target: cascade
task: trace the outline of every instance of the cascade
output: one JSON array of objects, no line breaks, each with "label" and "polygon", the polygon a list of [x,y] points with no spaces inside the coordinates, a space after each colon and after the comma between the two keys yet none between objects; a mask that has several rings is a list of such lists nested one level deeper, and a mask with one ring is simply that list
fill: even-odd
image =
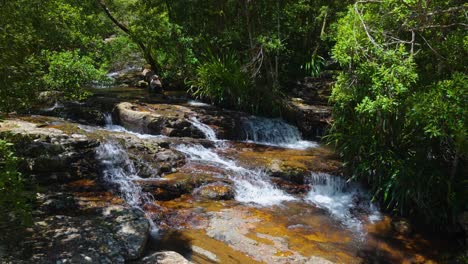
[{"label": "cascade", "polygon": [[280,119],[273,119],[257,117],[251,117],[242,121],[242,136],[249,142],[260,144],[276,146],[297,149],[305,149],[319,146],[316,142],[308,141],[303,140],[298,128],[287,123]]},{"label": "cascade", "polygon": [[215,131],[209,126],[201,122],[195,117],[191,117],[189,120],[190,123],[197,128],[204,134],[206,139],[213,141],[217,141],[217,137]]},{"label": "cascade", "polygon": [[367,215],[368,221],[373,222],[379,220],[381,217],[378,209],[374,204],[370,202],[370,198],[362,188],[358,184],[346,182],[343,178],[337,176],[333,176],[326,173],[312,173],[309,182],[311,189],[305,198],[305,200],[314,204],[318,207],[327,210],[330,214],[333,217],[349,228],[356,231],[362,231],[362,216]]},{"label": "cascade", "polygon": [[[127,154],[119,144],[114,142],[104,142],[96,149],[96,156],[103,168],[103,180],[111,186],[116,189],[120,197],[130,206],[140,208],[143,212],[142,205],[153,203],[153,197],[149,194],[144,192],[140,186],[133,181],[142,179],[138,176],[132,161],[129,158]],[[150,223],[152,230],[152,234],[157,233],[158,228],[147,213],[147,217]]]},{"label": "cascade", "polygon": [[230,179],[234,182],[236,192],[235,199],[241,202],[248,203],[252,203],[261,206],[269,206],[281,204],[282,202],[296,200],[296,198],[273,185],[270,181],[268,174],[261,170],[253,170],[239,166],[235,161],[220,157],[217,153],[212,150],[199,145],[179,145],[175,148],[186,155],[189,160],[200,162],[210,165],[212,165],[226,169]]}]

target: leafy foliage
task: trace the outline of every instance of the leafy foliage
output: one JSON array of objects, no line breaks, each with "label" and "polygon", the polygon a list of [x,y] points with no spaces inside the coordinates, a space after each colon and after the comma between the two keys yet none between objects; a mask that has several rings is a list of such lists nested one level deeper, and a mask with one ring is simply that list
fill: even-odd
[{"label": "leafy foliage", "polygon": [[12,148],[12,144],[4,140],[0,139],[0,224],[13,221],[24,224],[24,225],[29,224],[31,220],[30,215],[30,197],[24,190],[24,181],[21,174],[17,171],[19,159],[16,157]]},{"label": "leafy foliage", "polygon": [[246,70],[242,65],[236,54],[231,52],[220,58],[212,54],[205,59],[196,69],[197,77],[188,83],[192,85],[191,92],[197,97],[210,100],[215,103],[237,109],[246,109],[254,113],[271,113],[272,110],[271,105],[276,97],[275,91],[268,89],[260,89],[254,86],[253,81]]},{"label": "leafy foliage", "polygon": [[76,99],[80,99],[86,96],[86,92],[81,89],[86,85],[90,85],[91,81],[106,81],[106,71],[96,68],[92,59],[86,55],[80,56],[79,52],[76,50],[72,52],[67,51],[63,52],[51,52],[46,55],[46,59],[49,65],[48,72],[44,77],[44,83],[51,89],[63,91],[70,97]]},{"label": "leafy foliage", "polygon": [[463,15],[458,12],[463,9],[462,3],[442,1],[396,1],[386,0],[375,2],[358,2],[349,8],[347,15],[339,21],[333,55],[345,70],[341,73],[333,90],[331,99],[334,104],[334,123],[328,140],[335,145],[355,178],[368,182],[374,191],[376,198],[382,201],[386,208],[398,214],[418,216],[431,224],[452,222],[460,211],[465,209],[467,173],[466,166],[468,152],[467,143],[467,126],[468,93],[466,67],[462,56],[452,56],[452,54],[466,54],[468,46],[461,43]]}]

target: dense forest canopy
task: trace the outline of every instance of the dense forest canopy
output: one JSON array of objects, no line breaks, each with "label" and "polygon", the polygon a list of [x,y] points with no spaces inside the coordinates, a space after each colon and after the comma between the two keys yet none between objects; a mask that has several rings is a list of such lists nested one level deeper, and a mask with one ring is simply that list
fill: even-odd
[{"label": "dense forest canopy", "polygon": [[[169,0],[14,0],[0,2],[0,113],[15,111],[28,112],[42,91],[60,91],[67,99],[80,100],[87,96],[86,87],[97,83],[107,84],[107,71],[121,69],[130,59],[141,57],[163,78],[166,86],[183,87],[198,98],[229,108],[267,115],[281,115],[282,95],[289,92],[290,83],[307,76],[320,78],[325,70],[332,70],[336,79],[330,103],[334,106],[334,122],[326,138],[342,157],[349,174],[356,179],[367,182],[386,209],[397,214],[422,217],[432,223],[453,223],[460,212],[467,210],[468,100],[467,74],[468,36],[467,4],[457,0],[381,0],[359,1],[291,0]],[[14,158],[7,143],[0,141],[0,191],[3,195],[21,187],[19,174],[14,173]],[[17,194],[19,205],[24,204],[22,196]]]}]

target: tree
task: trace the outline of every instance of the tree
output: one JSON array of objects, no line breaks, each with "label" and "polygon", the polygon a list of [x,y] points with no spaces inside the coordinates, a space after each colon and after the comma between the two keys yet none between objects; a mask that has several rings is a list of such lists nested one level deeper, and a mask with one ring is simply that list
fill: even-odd
[{"label": "tree", "polygon": [[334,122],[329,138],[343,157],[349,170],[355,178],[369,183],[377,198],[390,210],[398,214],[418,216],[430,223],[453,223],[457,213],[465,209],[462,201],[466,201],[467,179],[466,164],[467,160],[468,94],[465,57],[468,51],[465,34],[466,30],[465,5],[460,1],[403,1],[384,0],[380,1],[358,1],[349,8],[347,15],[338,22],[338,30],[333,55],[343,68],[332,93]]}]

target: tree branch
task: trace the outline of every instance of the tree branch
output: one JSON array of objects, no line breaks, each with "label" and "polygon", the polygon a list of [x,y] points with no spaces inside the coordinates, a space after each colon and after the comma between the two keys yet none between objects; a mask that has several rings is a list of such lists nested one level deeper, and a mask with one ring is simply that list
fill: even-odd
[{"label": "tree branch", "polygon": [[134,35],[127,26],[126,26],[117,20],[112,14],[109,9],[106,5],[102,0],[96,0],[99,5],[103,10],[106,14],[109,19],[119,28],[131,38],[139,47],[143,53],[144,57],[147,62],[155,72],[159,70],[159,68],[156,62],[152,56],[150,51],[145,44],[136,37]]}]

